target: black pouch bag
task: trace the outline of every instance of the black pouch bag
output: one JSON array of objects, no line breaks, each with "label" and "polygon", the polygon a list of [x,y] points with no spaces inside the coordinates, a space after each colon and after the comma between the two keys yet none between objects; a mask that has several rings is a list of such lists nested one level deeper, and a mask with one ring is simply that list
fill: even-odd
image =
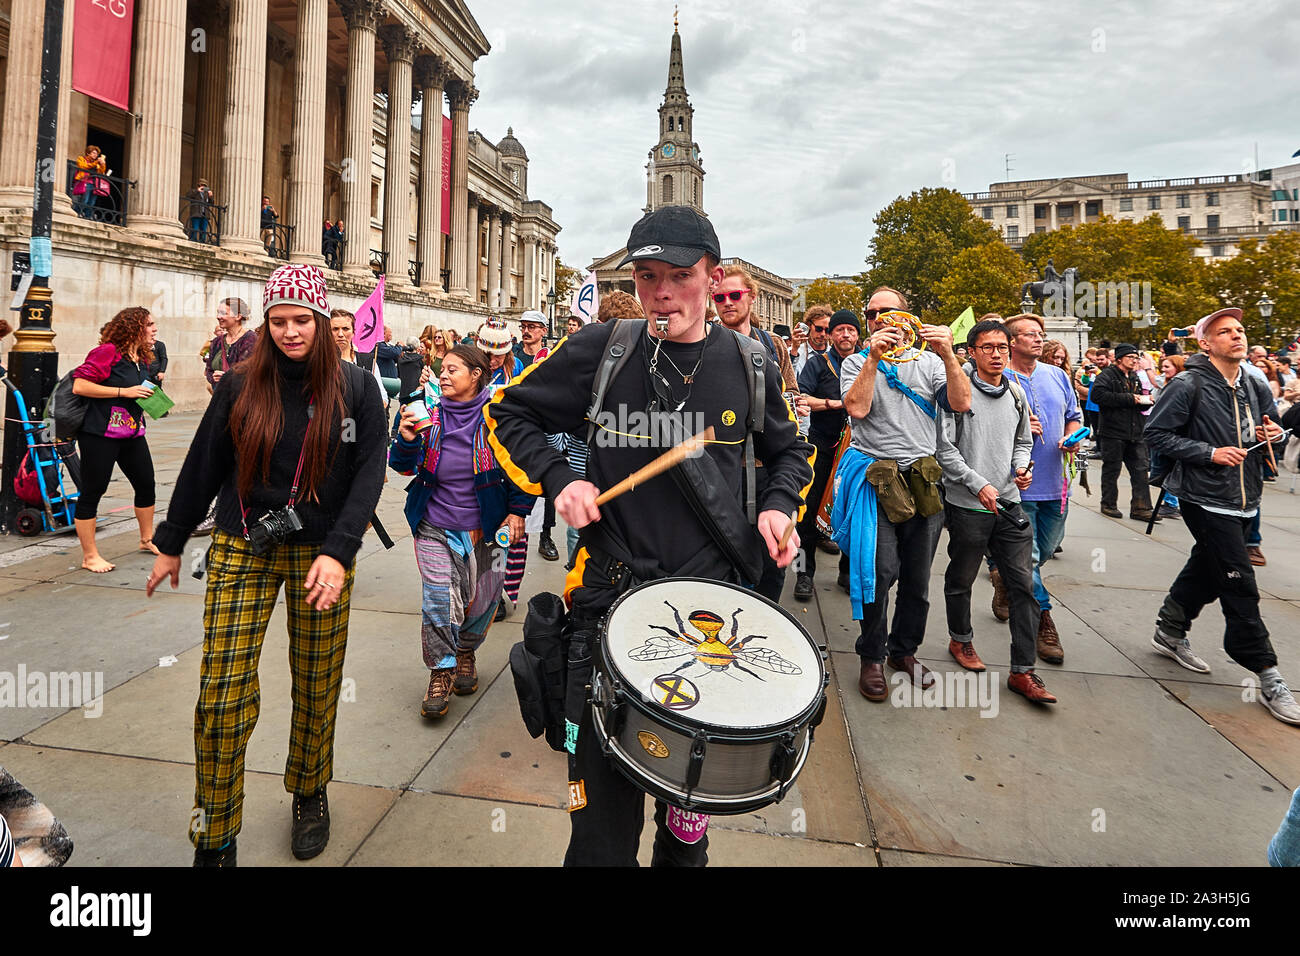
[{"label": "black pouch bag", "polygon": [[514,644],[510,653],[510,665],[523,720],[530,735],[535,738],[545,733],[547,743],[558,752],[565,752],[565,690],[569,637],[568,615],[561,596],[544,591],[530,600],[524,627],[524,641]]}]

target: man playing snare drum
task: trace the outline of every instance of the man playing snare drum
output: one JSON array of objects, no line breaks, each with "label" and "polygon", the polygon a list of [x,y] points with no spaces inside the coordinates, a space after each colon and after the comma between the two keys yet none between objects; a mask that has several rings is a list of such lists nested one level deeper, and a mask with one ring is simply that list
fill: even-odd
[{"label": "man playing snare drum", "polygon": [[[581,532],[580,547],[565,587],[572,622],[566,720],[570,757],[569,807],[572,831],[565,865],[635,865],[644,812],[644,794],[603,757],[583,688],[588,682],[602,615],[621,594],[641,583],[675,575],[754,585],[761,570],[762,549],[781,567],[788,566],[800,546],[797,534],[778,547],[810,484],[812,447],[801,439],[782,393],[781,373],[769,362],[762,364],[763,429],[753,429],[753,452],[767,474],[755,496],[756,531],[744,508],[747,418],[756,380],[743,363],[745,340],[705,321],[709,293],[723,278],[718,240],[710,222],[688,207],[668,206],[647,215],[631,230],[625,262],[633,262],[638,295],[649,321],[647,326],[635,320],[594,326],[563,341],[550,356],[496,396],[487,411],[493,448],[508,475],[526,492],[553,496],[559,516]],[[679,486],[686,470],[662,474],[597,508],[599,494],[705,426],[714,426],[716,437],[697,461],[717,473],[712,512],[697,514]],[[657,800],[653,865],[705,865],[707,838],[694,819]],[[611,339],[629,325],[635,335],[601,402],[595,428],[586,421],[598,373],[608,368]],[[578,477],[544,435],[558,432],[588,435],[590,454],[586,481]],[[648,411],[660,412],[663,426],[649,441],[635,439],[630,422]],[[745,542],[739,549],[719,541]]]}]

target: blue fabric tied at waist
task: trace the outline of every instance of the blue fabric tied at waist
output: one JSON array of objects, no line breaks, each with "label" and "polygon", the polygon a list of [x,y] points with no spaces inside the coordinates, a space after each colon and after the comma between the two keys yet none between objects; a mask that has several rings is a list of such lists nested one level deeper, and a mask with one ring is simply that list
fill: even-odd
[{"label": "blue fabric tied at waist", "polygon": [[851,445],[841,456],[835,476],[834,504],[831,523],[834,529],[832,539],[850,559],[849,579],[853,618],[857,622],[863,619],[863,605],[875,601],[875,560],[877,536],[877,496],[874,488],[866,478],[866,471],[876,460]]}]

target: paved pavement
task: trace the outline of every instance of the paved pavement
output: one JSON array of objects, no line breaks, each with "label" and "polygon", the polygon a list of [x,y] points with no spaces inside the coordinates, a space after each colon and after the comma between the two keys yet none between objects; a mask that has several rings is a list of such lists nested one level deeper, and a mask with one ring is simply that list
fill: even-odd
[{"label": "paved pavement", "polygon": [[[1222,614],[1209,607],[1191,637],[1214,673],[1196,676],[1150,650],[1151,626],[1163,592],[1185,559],[1191,538],[1178,521],[1166,521],[1147,539],[1139,522],[1101,518],[1094,497],[1075,500],[1062,555],[1046,566],[1066,663],[1039,669],[1061,704],[1037,709],[1005,689],[1009,635],[989,612],[990,584],[981,577],[973,601],[976,643],[995,679],[972,688],[947,680],[948,698],[917,698],[901,687],[886,704],[870,704],[857,691],[856,627],[827,562],[813,603],[785,602],[830,649],[830,706],[804,773],[784,802],[757,813],[713,820],[710,857],[715,865],[1264,865],[1264,849],[1300,783],[1300,729],[1282,726],[1251,700],[1247,674],[1221,651]],[[72,538],[0,539],[0,673],[87,672],[99,701],[88,707],[0,706],[0,763],[50,805],[75,839],[72,866],[188,865],[193,776],[192,720],[201,650],[201,583],[183,573],[180,592],[142,595],[150,559],[137,551],[128,484],[118,477],[102,507],[101,549],[118,570],[102,577],[82,570]],[[308,865],[556,864],[567,842],[565,761],[523,729],[507,664],[508,648],[521,637],[523,609],[493,629],[479,657],[480,690],[454,701],[442,722],[421,720],[418,707],[428,680],[419,653],[419,581],[401,511],[402,480],[386,485],[379,513],[399,543],[388,553],[370,535],[359,557],[331,796],[333,831],[327,852]],[[281,785],[290,718],[287,643],[282,607],[270,623],[261,670],[262,714],[248,750],[242,864],[289,865],[290,799]],[[1300,686],[1300,503],[1286,475],[1267,490],[1264,509],[1266,567],[1258,570],[1264,616],[1287,676]],[[161,500],[168,498],[198,416],[180,415],[150,426]],[[946,537],[931,573],[931,617],[921,655],[938,673],[960,673],[947,654],[942,592]],[[531,554],[522,597],[561,587],[562,567]]]}]

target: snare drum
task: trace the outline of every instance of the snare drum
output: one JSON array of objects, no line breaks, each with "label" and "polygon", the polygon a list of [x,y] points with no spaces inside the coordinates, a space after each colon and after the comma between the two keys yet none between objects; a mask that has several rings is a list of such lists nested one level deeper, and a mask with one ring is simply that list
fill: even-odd
[{"label": "snare drum", "polygon": [[594,729],[603,749],[621,772],[644,791],[683,809],[721,815],[747,813],[781,800],[808,759],[814,729],[825,715],[827,674],[817,645],[789,611],[755,593],[732,584],[688,578],[672,578],[646,583],[616,600],[604,621],[591,694]]}]

